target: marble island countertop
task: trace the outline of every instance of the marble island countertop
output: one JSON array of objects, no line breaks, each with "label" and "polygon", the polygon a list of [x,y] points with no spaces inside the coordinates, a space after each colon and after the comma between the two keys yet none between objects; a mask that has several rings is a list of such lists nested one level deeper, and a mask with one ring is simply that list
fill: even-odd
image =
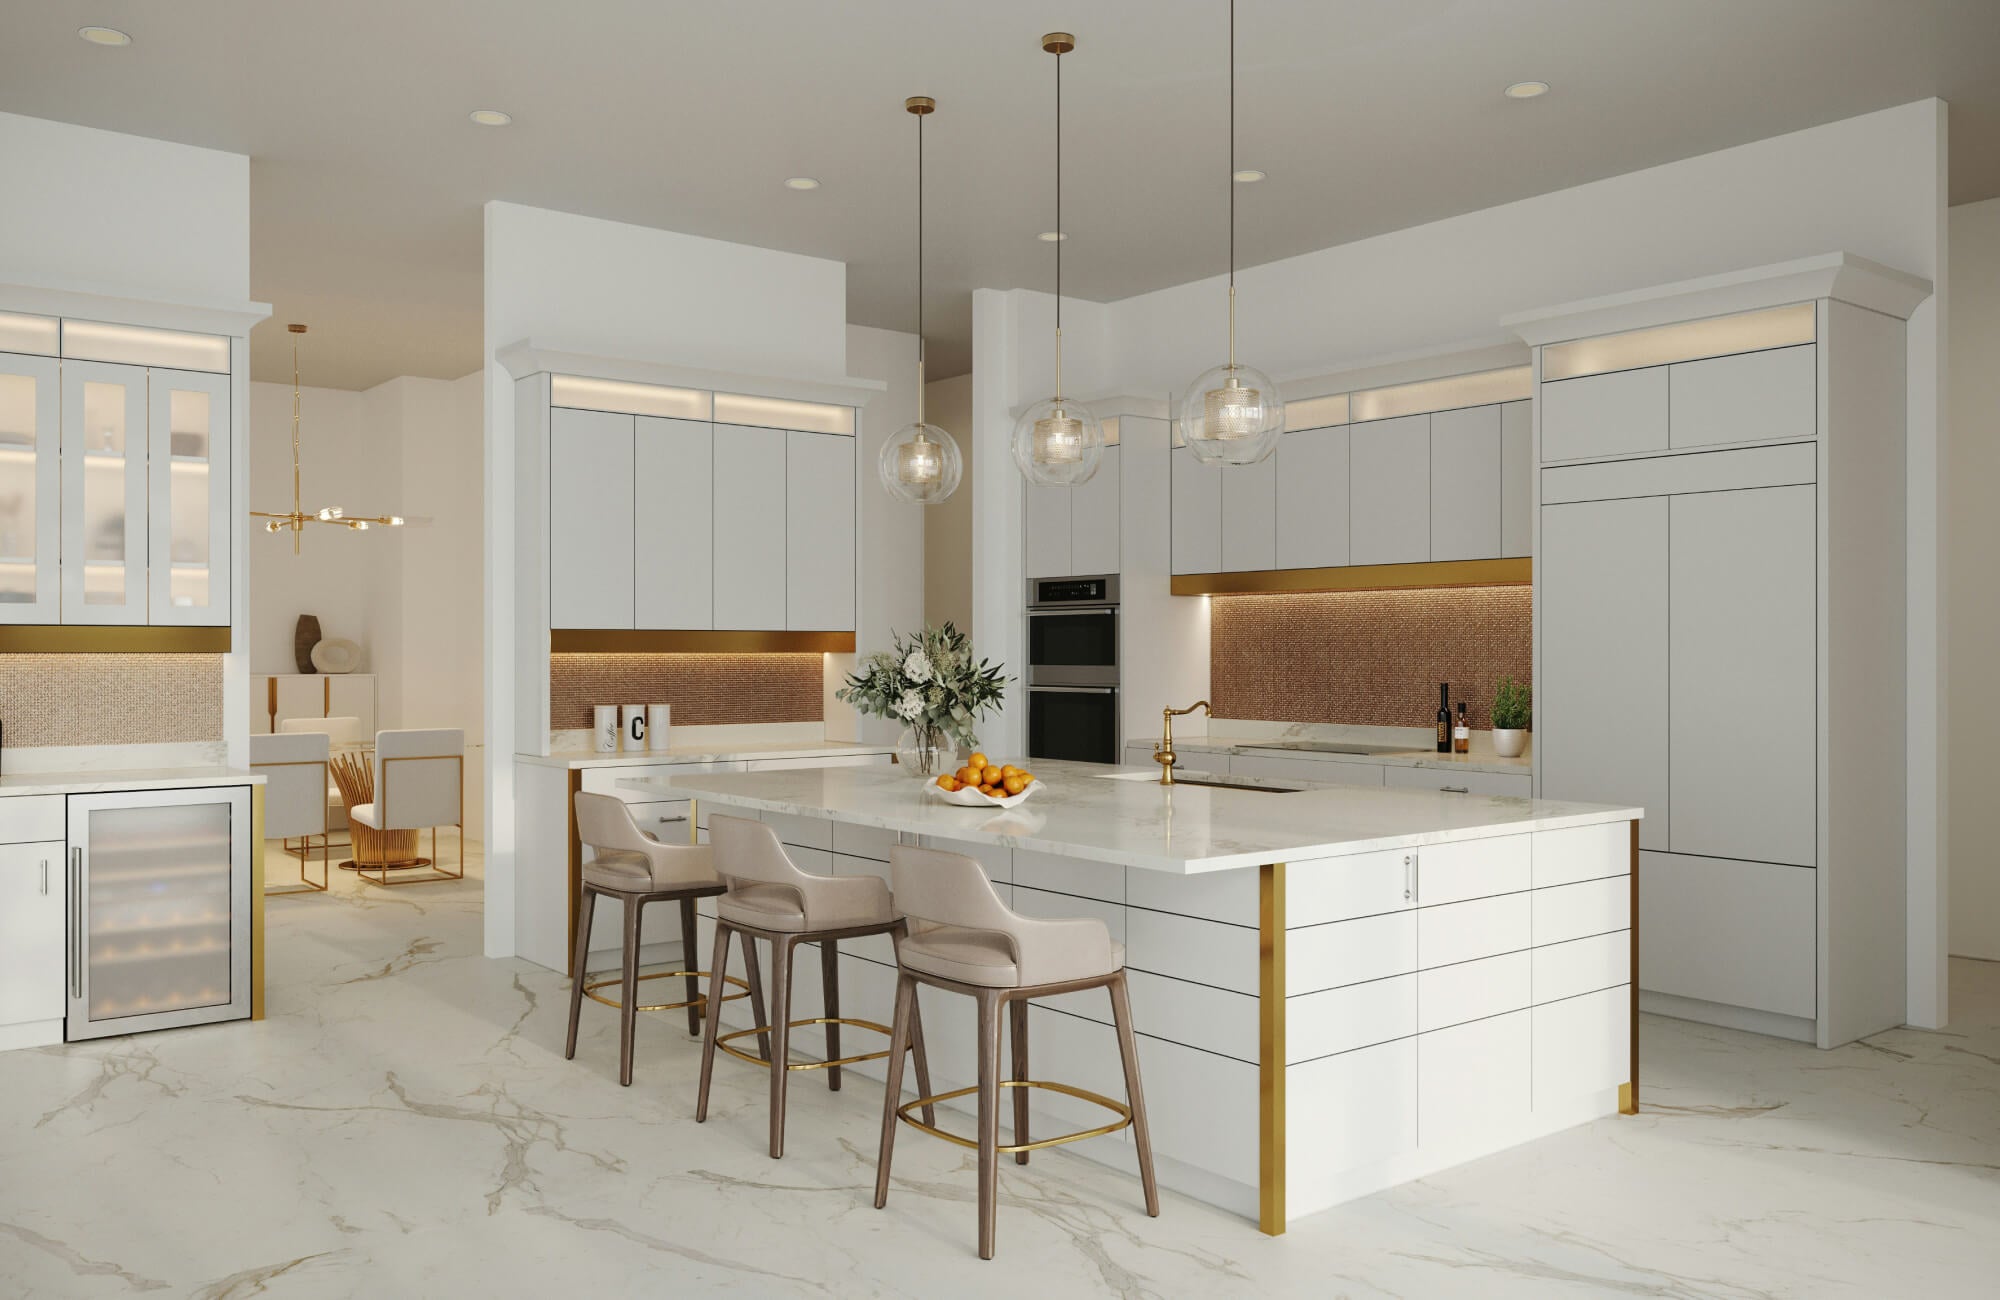
[{"label": "marble island countertop", "polygon": [[1033,765],[1044,788],[1016,809],[963,808],[930,798],[918,781],[893,768],[822,768],[626,779],[620,786],[661,795],[706,798],[740,807],[997,845],[1132,867],[1191,874],[1635,819],[1644,814],[1637,808],[1392,788],[1262,782],[1258,788],[1158,784],[1156,769],[1046,761]]},{"label": "marble island countertop", "polygon": [[265,784],[264,775],[223,765],[123,770],[110,769],[72,772],[38,771],[0,773],[0,798],[8,797],[204,787],[222,785]]},{"label": "marble island countertop", "polygon": [[659,750],[605,753],[587,749],[557,749],[546,755],[516,754],[516,762],[563,768],[633,766],[766,759],[818,758],[894,753],[894,745],[824,740],[797,742],[714,742],[673,746]]}]

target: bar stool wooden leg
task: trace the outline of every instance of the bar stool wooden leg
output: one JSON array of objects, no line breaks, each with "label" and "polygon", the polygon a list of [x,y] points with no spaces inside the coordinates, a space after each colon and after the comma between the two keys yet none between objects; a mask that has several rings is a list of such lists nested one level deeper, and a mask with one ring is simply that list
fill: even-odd
[{"label": "bar stool wooden leg", "polygon": [[1129,1103],[1132,1110],[1132,1124],[1147,1214],[1157,1218],[1160,1212],[1148,1123],[1140,1076],[1135,1037],[1133,1032],[1125,972],[1120,970],[1109,984],[1113,1013],[1120,1045]]},{"label": "bar stool wooden leg", "polygon": [[997,1166],[999,1083],[999,1051],[1001,996],[997,990],[981,989],[976,996],[978,1007],[978,1176],[979,1254],[982,1259],[993,1259],[997,1203]]},{"label": "bar stool wooden leg", "polygon": [[790,1070],[786,1068],[788,1061],[792,965],[795,941],[788,935],[773,939],[772,968],[771,1017],[769,1150],[772,1159],[782,1159],[785,1127],[785,1108]]},{"label": "bar stool wooden leg", "polygon": [[690,973],[685,977],[686,997],[690,1004],[686,1009],[690,1036],[700,1034],[705,1008],[699,1000],[702,996],[699,977],[695,972],[697,939],[695,906],[693,897],[684,897],[680,902],[683,965]]},{"label": "bar stool wooden leg", "polygon": [[638,970],[640,962],[640,943],[643,903],[637,896],[621,899],[624,913],[620,1021],[621,1026],[620,1081],[622,1086],[630,1086],[633,1076],[638,1000]]},{"label": "bar stool wooden leg", "polygon": [[[695,1118],[698,1123],[706,1120],[720,1020],[720,1015],[707,1016],[705,1022]],[[710,1005],[720,1007],[724,989],[722,980],[726,969],[732,934],[731,926],[718,921],[712,948],[709,999]],[[748,977],[753,1003],[762,1008],[755,961],[754,941],[745,936]]]},{"label": "bar stool wooden leg", "polygon": [[[1023,1081],[1028,1080],[1029,1028],[1029,1002],[1024,999],[1016,999],[1009,1003],[1012,1058],[1012,1080]],[[1019,1087],[1010,1090],[1013,1094],[1013,1143],[1019,1145],[1029,1143],[1029,1088]],[[1026,1165],[1030,1154],[1024,1150],[1014,1153],[1017,1164]]]},{"label": "bar stool wooden leg", "polygon": [[[874,1204],[877,1209],[885,1208],[888,1192],[895,1131],[898,1126],[897,1113],[901,1100],[904,1055],[912,1046],[912,1014],[916,998],[915,980],[899,973],[895,997],[890,1050],[886,1074],[882,1131],[878,1151],[878,1166]],[[927,1071],[922,1064],[921,1050],[919,1046],[919,1095],[929,1096]],[[926,1123],[935,1122],[927,1116]]]},{"label": "bar stool wooden leg", "polygon": [[[745,981],[752,1006],[753,1022],[758,1029],[767,1029],[769,1024],[762,985],[760,961],[756,939],[746,933],[742,938],[743,956],[746,970]],[[755,1037],[759,1058],[767,1062],[770,1058],[769,1034],[760,1034]]]},{"label": "bar stool wooden leg", "polygon": [[[838,1018],[840,1014],[839,1008],[837,943],[832,940],[821,940],[819,946],[820,950],[825,1024],[826,1060],[834,1060],[840,1057]],[[841,1084],[841,1067],[831,1066],[826,1069],[830,1091],[839,1091]]]},{"label": "bar stool wooden leg", "polygon": [[[920,1096],[929,1097],[933,1095],[930,1081],[921,1016],[921,1004],[918,989],[913,979],[911,985],[910,1020],[911,1031],[910,1040],[917,1080],[917,1085]],[[920,1112],[926,1124],[936,1126],[935,1105],[925,1105]]]},{"label": "bar stool wooden leg", "polygon": [[590,936],[597,892],[586,886],[581,893],[574,957],[572,964],[572,983],[565,1053],[565,1059],[575,1059],[581,1003],[583,998]]}]

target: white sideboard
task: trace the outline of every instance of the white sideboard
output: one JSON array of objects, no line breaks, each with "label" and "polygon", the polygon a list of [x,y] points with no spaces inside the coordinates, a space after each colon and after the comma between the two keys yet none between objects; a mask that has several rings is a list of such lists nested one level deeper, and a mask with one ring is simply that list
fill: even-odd
[{"label": "white sideboard", "polygon": [[1930,286],[1883,267],[1838,256],[1537,313],[1513,322],[1537,349],[1536,766],[1541,797],[1641,804],[1641,904],[1647,936],[1639,976],[1652,1009],[1833,1046],[1904,1022],[1904,323]]},{"label": "white sideboard", "polygon": [[306,674],[256,675],[251,678],[250,724],[252,734],[270,734],[287,718],[357,717],[364,735],[372,738],[379,726],[378,696],[379,684],[376,674],[349,674]]}]

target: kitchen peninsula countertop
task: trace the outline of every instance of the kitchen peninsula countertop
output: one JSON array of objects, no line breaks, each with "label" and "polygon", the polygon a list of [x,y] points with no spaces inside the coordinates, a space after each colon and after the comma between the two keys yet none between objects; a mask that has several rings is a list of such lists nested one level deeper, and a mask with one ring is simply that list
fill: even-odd
[{"label": "kitchen peninsula countertop", "polygon": [[516,754],[517,762],[560,768],[634,766],[767,759],[810,759],[894,753],[894,745],[839,741],[813,741],[805,742],[713,742],[705,744],[677,745],[662,750],[604,753],[586,749],[559,749],[545,755]]},{"label": "kitchen peninsula countertop", "polygon": [[922,783],[893,768],[816,768],[748,773],[704,773],[622,781],[622,787],[666,797],[692,796],[738,807],[983,843],[1177,874],[1195,874],[1630,820],[1644,816],[1638,808],[1393,788],[1285,782],[1282,793],[1270,789],[1158,784],[1157,769],[1047,761],[1033,765],[1044,788],[1016,809],[961,808],[927,796]]}]

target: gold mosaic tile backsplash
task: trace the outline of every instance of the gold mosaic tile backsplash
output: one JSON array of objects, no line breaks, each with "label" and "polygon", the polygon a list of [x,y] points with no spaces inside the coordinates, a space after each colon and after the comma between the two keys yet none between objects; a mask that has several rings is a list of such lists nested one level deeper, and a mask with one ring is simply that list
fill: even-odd
[{"label": "gold mosaic tile backsplash", "polygon": [[78,654],[0,654],[0,716],[6,747],[188,743],[215,742],[224,739],[222,656],[209,654]]},{"label": "gold mosaic tile backsplash", "polygon": [[820,653],[737,654],[554,653],[551,657],[551,729],[559,730],[589,729],[594,705],[667,703],[672,706],[672,722],[677,726],[816,721],[824,719],[823,657]]},{"label": "gold mosaic tile backsplash", "polygon": [[1436,711],[1438,682],[1450,682],[1453,706],[1466,699],[1473,728],[1488,728],[1495,687],[1503,676],[1530,682],[1532,663],[1531,587],[1522,586],[1211,597],[1211,699],[1216,717],[1375,726],[1430,726]]}]

